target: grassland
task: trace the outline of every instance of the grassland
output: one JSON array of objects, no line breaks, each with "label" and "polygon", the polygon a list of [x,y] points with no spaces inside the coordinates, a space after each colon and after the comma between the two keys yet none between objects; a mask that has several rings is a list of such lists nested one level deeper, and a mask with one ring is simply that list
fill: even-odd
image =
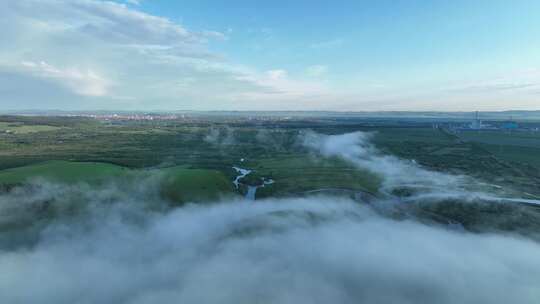
[{"label": "grassland", "polygon": [[15,185],[22,184],[39,179],[46,180],[51,182],[72,184],[81,183],[88,183],[93,184],[111,182],[128,179],[148,177],[153,175],[160,179],[160,186],[163,197],[175,203],[180,203],[215,200],[224,195],[232,194],[233,190],[228,178],[222,173],[216,170],[190,169],[178,166],[174,167],[148,170],[130,169],[112,164],[93,162],[50,161],[46,162],[8,169],[0,170],[0,185]]},{"label": "grassland", "polygon": [[26,182],[32,179],[42,178],[56,182],[70,183],[83,182],[91,182],[101,180],[112,177],[119,176],[125,173],[125,168],[111,164],[90,162],[81,163],[64,161],[49,161],[47,162],[8,169],[0,171],[0,183],[7,184],[17,184]]},{"label": "grassland", "polygon": [[509,189],[517,195],[526,196],[533,194],[531,198],[539,197],[540,191],[538,187],[540,183],[540,150],[536,150],[534,143],[537,139],[535,133],[527,133],[519,140],[509,138],[513,135],[502,132],[465,132],[455,135],[441,129],[429,129],[404,128],[400,129],[388,128],[378,132],[374,139],[378,146],[383,148],[387,152],[409,159],[414,159],[420,164],[428,168],[440,171],[472,176],[482,181]]},{"label": "grassland", "polygon": [[337,159],[321,159],[308,156],[298,157],[266,158],[258,159],[257,164],[254,168],[256,176],[271,178],[275,183],[260,189],[260,196],[295,194],[317,189],[330,188],[357,190],[373,193],[377,192],[380,185],[380,179],[372,173],[355,168],[341,160]]},{"label": "grassland", "polygon": [[[0,167],[9,168],[56,159],[80,162],[102,162],[130,168],[167,167],[181,166],[185,168],[210,170],[225,175],[228,188],[237,173],[231,167],[236,165],[256,170],[255,175],[276,179],[276,184],[261,190],[259,196],[293,193],[327,187],[334,187],[375,191],[377,186],[376,178],[366,172],[360,172],[345,163],[337,161],[314,161],[306,152],[299,149],[296,136],[297,129],[264,129],[250,126],[233,128],[217,125],[190,125],[128,124],[116,125],[102,124],[74,123],[61,129],[35,134],[15,134],[5,135],[1,138],[0,145],[6,147],[0,151]],[[219,136],[212,140],[208,140],[208,133],[218,130]],[[183,182],[194,185],[200,183],[195,176]],[[224,183],[219,181],[218,188],[225,188]],[[242,164],[239,159],[246,159]]]},{"label": "grassland", "polygon": [[45,125],[28,125],[20,123],[16,123],[0,122],[0,133],[24,134],[42,132],[51,131],[55,131],[61,128],[60,127]]},{"label": "grassland", "polygon": [[480,132],[463,132],[458,134],[459,138],[465,141],[477,144],[491,153],[510,162],[525,164],[540,168],[540,132],[497,132],[484,131]]},{"label": "grassland", "polygon": [[164,175],[164,180],[162,186],[162,194],[169,199],[175,202],[189,202],[212,201],[219,199],[220,196],[229,195],[233,193],[232,185],[230,181],[222,172],[215,170],[192,169],[188,169],[181,167],[170,167],[172,168],[157,169],[159,173]]},{"label": "grassland", "polygon": [[[38,164],[52,160],[60,160],[78,163],[99,163],[112,172],[122,172],[130,169],[173,168],[180,171],[169,185],[187,185],[182,187],[173,186],[169,189],[184,189],[176,194],[171,190],[165,191],[180,200],[188,200],[206,193],[230,192],[236,173],[231,166],[238,166],[255,170],[251,178],[260,181],[261,177],[272,178],[276,184],[259,189],[257,196],[284,195],[323,188],[340,188],[376,192],[380,181],[371,173],[359,170],[340,160],[315,158],[298,143],[298,135],[301,130],[312,129],[321,133],[338,134],[360,130],[373,133],[373,141],[381,151],[407,159],[413,159],[421,165],[434,170],[470,175],[487,182],[516,189],[520,191],[540,195],[540,153],[536,153],[535,138],[512,138],[501,143],[499,134],[483,134],[484,138],[461,138],[430,126],[418,127],[402,127],[395,124],[377,126],[314,122],[261,124],[248,122],[233,124],[223,124],[213,121],[190,123],[178,121],[126,122],[112,123],[83,118],[31,117],[0,117],[0,123],[13,125],[42,126],[40,132],[0,133],[0,169],[10,169],[2,173],[6,178],[17,179],[16,167]],[[77,175],[93,176],[98,174],[90,169],[80,168],[70,172],[53,174],[64,180],[77,179]],[[52,168],[43,171],[65,171]],[[195,195],[187,193],[193,188]],[[17,170],[31,170],[26,167]],[[202,172],[192,170],[207,170]]]}]

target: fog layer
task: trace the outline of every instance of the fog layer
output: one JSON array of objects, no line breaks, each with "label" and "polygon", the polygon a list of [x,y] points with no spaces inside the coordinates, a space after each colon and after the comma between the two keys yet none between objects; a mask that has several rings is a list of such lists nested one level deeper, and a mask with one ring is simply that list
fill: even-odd
[{"label": "fog layer", "polygon": [[[93,303],[338,303],[538,303],[540,299],[540,244],[534,240],[504,233],[473,233],[428,221],[422,221],[413,216],[398,217],[345,198],[321,197],[271,199],[259,201],[227,200],[172,209],[159,196],[159,177],[130,182],[96,185],[56,185],[41,181],[0,195],[0,303],[88,304]],[[421,186],[429,189],[416,195],[436,197],[439,193],[464,193],[462,177],[429,171],[407,161],[380,154],[369,142],[369,135],[359,133],[331,136],[308,133],[303,137],[304,145],[326,157],[340,157],[381,176],[385,187],[390,190],[405,185]],[[373,206],[383,202],[373,201]]]},{"label": "fog layer", "polygon": [[205,206],[188,206],[168,212],[154,211],[130,206],[144,205],[135,197],[121,197],[122,204],[94,200],[90,211],[76,219],[61,216],[42,228],[37,242],[31,246],[3,249],[0,254],[0,303],[310,303],[536,303],[540,296],[540,244],[527,240],[495,235],[458,232],[439,227],[427,226],[414,221],[396,221],[381,217],[366,207],[345,199],[321,197],[259,201],[255,203],[243,201],[227,201]]}]

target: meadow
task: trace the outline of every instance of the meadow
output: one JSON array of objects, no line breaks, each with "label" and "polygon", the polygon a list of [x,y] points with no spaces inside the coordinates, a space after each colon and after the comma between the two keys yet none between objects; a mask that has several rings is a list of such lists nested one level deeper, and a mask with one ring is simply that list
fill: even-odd
[{"label": "meadow", "polygon": [[91,162],[49,161],[8,169],[0,170],[0,185],[20,185],[28,183],[44,181],[72,185],[90,184],[95,185],[113,184],[130,180],[155,178],[161,195],[164,199],[179,204],[190,202],[199,202],[217,200],[222,196],[233,195],[233,189],[227,177],[221,171],[200,169],[189,169],[179,166],[146,170],[142,169],[131,169],[107,163]]},{"label": "meadow", "polygon": [[308,129],[327,134],[340,134],[356,131],[372,133],[372,141],[381,152],[413,161],[428,169],[457,174],[466,174],[484,181],[534,195],[540,195],[540,154],[536,153],[538,138],[521,136],[504,140],[506,134],[462,134],[458,137],[427,125],[401,125],[395,121],[383,122],[376,125],[340,121],[329,123],[313,121],[259,123],[247,121],[225,122],[210,119],[196,122],[168,121],[132,121],[110,122],[84,118],[32,117],[7,117],[0,117],[0,124],[22,126],[35,132],[0,133],[0,170],[0,184],[19,183],[27,177],[39,175],[63,181],[87,181],[105,176],[122,176],[125,172],[150,170],[175,171],[182,172],[169,179],[168,189],[183,189],[178,191],[166,190],[167,195],[178,201],[195,200],[207,193],[216,198],[218,193],[247,192],[245,187],[235,190],[231,184],[237,174],[233,166],[255,170],[244,180],[245,184],[261,184],[262,178],[271,179],[276,182],[259,189],[256,197],[283,196],[327,188],[355,190],[377,193],[380,181],[378,176],[338,159],[324,159],[315,156],[298,143],[299,134]]},{"label": "meadow", "polygon": [[540,167],[540,132],[522,132],[518,131],[510,132],[503,132],[483,131],[481,132],[463,132],[458,135],[461,140],[475,143],[486,149],[491,153],[503,159],[518,163],[527,164],[537,167]]}]

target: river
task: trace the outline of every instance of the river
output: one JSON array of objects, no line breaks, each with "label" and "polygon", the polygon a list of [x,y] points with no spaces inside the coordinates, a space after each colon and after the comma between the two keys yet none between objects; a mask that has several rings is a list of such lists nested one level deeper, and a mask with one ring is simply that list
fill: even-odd
[{"label": "river", "polygon": [[[250,185],[246,185],[248,189],[247,193],[245,194],[245,198],[248,200],[255,200],[256,198],[256,193],[258,188],[273,184],[275,182],[273,179],[269,179],[263,178],[262,183],[261,185],[255,186]],[[233,165],[233,169],[237,171],[238,175],[233,182],[235,186],[237,190],[241,184],[240,180],[245,177],[249,174],[253,172],[253,170],[246,169],[234,166]]]}]

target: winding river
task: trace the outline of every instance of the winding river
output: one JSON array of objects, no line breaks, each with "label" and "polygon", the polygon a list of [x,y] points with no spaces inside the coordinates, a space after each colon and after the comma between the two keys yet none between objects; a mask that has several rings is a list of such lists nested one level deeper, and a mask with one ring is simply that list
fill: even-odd
[{"label": "winding river", "polygon": [[[246,185],[248,188],[247,192],[244,197],[248,200],[255,200],[256,198],[256,193],[258,188],[273,184],[275,180],[269,179],[267,179],[263,178],[262,184],[257,186]],[[253,170],[246,169],[234,166],[232,168],[239,174],[232,183],[235,185],[236,189],[239,189],[239,187],[242,183],[240,182],[242,178],[246,177],[249,174],[253,172]]]}]

